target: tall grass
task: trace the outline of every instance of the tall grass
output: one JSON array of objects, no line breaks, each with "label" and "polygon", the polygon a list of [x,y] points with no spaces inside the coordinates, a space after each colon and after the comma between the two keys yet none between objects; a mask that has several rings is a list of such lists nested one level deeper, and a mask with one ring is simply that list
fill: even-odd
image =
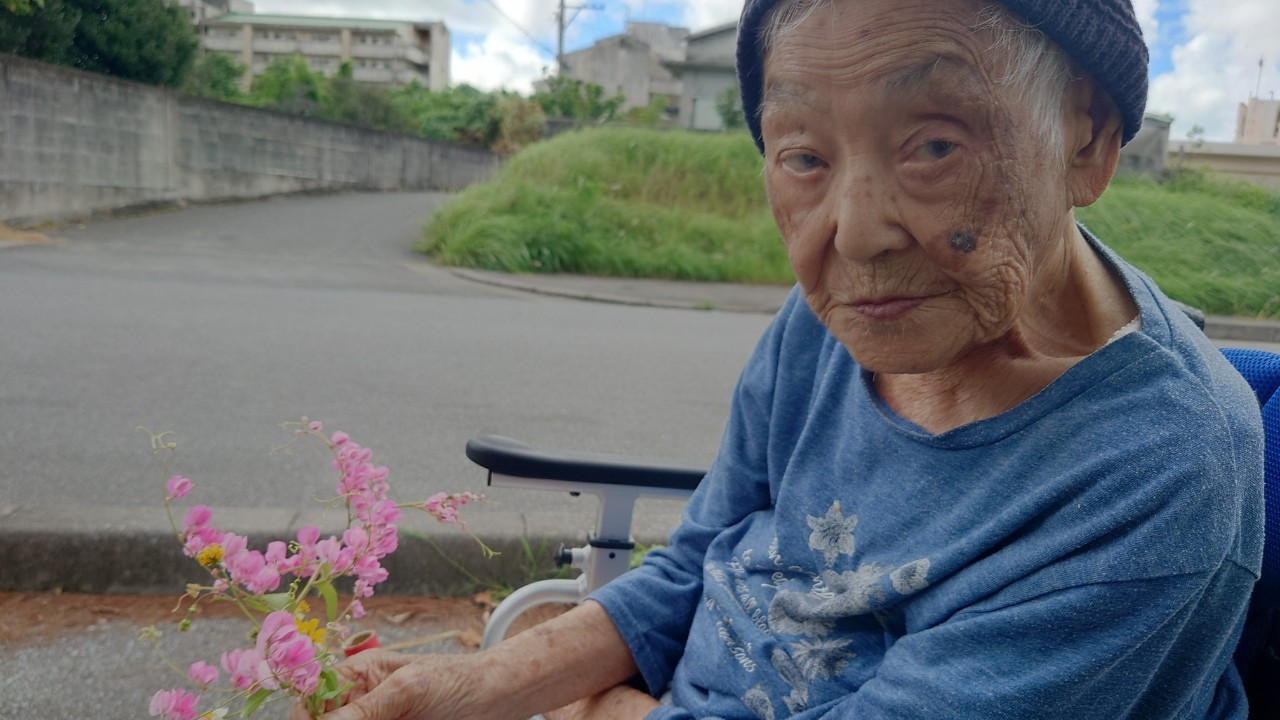
[{"label": "tall grass", "polygon": [[[432,216],[417,247],[442,263],[514,272],[566,272],[599,275],[786,284],[793,280],[764,196],[759,155],[747,134],[705,134],[610,128],[569,133],[529,147],[510,159],[497,180],[469,188]],[[1098,203],[1078,211],[1078,217],[1121,255],[1151,275],[1173,297],[1211,313],[1280,318],[1280,195],[1242,183],[1226,182],[1195,173],[1179,173],[1163,185],[1145,178],[1117,178]]]},{"label": "tall grass", "polygon": [[790,283],[792,277],[763,193],[760,158],[747,134],[709,135],[634,129],[592,129],[569,133],[527,148],[509,161],[496,181],[469,188],[432,216],[419,247],[442,263],[515,272],[568,272],[601,275],[763,283]]},{"label": "tall grass", "polygon": [[1077,217],[1127,260],[1145,271],[1172,297],[1213,314],[1280,318],[1280,195],[1245,183],[1214,179],[1198,173],[1180,173],[1163,185],[1143,176],[1116,178],[1097,204],[1077,210]]}]

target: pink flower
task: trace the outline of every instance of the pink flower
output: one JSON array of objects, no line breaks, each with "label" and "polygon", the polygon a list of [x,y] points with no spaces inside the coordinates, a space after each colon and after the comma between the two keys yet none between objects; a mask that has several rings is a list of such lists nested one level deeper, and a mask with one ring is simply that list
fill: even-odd
[{"label": "pink flower", "polygon": [[354,572],[359,579],[362,580],[370,586],[378,584],[386,580],[389,572],[380,566],[377,558],[369,555],[364,555],[358,559],[353,567]]},{"label": "pink flower", "polygon": [[344,432],[338,431],[332,434],[331,443],[336,446],[341,446],[348,442],[350,436]]},{"label": "pink flower", "polygon": [[441,492],[433,495],[418,506],[435,517],[440,523],[451,524],[458,523],[458,518],[461,507],[471,502],[483,499],[483,496],[468,492],[452,495]]},{"label": "pink flower", "polygon": [[366,612],[360,600],[353,600],[349,606],[352,617],[359,620],[365,616]]},{"label": "pink flower", "polygon": [[149,715],[161,717],[165,720],[195,720],[200,696],[192,695],[181,689],[158,691],[151,699],[149,711]]},{"label": "pink flower", "polygon": [[184,552],[189,556],[193,557],[210,544],[221,542],[223,538],[223,533],[210,525],[212,514],[210,509],[203,505],[196,505],[189,509],[184,518]]},{"label": "pink flower", "polygon": [[255,649],[236,649],[222,654],[220,663],[224,671],[229,674],[232,685],[238,690],[248,690],[256,685],[266,689],[277,689],[278,685],[272,679],[270,669],[262,655]]},{"label": "pink flower", "polygon": [[299,543],[303,548],[314,547],[320,536],[320,529],[315,526],[304,526],[298,530],[297,537]]},{"label": "pink flower", "polygon": [[318,689],[321,664],[316,659],[316,647],[307,636],[299,634],[293,616],[287,611],[278,611],[270,614],[265,618],[258,636],[256,652],[266,658],[270,671],[281,684],[291,687],[306,696]]},{"label": "pink flower", "polygon": [[217,682],[219,675],[218,670],[214,667],[209,665],[203,661],[198,661],[189,666],[188,672],[188,677],[195,683],[202,686],[206,686],[211,685]]},{"label": "pink flower", "polygon": [[189,509],[184,518],[184,524],[188,529],[205,527],[210,522],[212,515],[211,511],[206,505],[195,505]]},{"label": "pink flower", "polygon": [[193,484],[191,480],[180,475],[174,475],[167,481],[166,488],[168,496],[173,499],[181,499],[189,493],[193,486]]}]

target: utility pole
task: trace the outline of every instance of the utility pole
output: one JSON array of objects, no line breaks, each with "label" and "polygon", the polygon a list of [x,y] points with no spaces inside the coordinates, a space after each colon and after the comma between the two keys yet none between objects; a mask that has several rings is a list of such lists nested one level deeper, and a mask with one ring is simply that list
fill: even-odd
[{"label": "utility pole", "polygon": [[[563,77],[566,70],[566,65],[564,59],[564,42],[565,32],[568,27],[582,10],[604,10],[604,5],[595,3],[575,5],[566,5],[565,0],[559,0],[559,8],[556,15],[558,34],[556,58],[557,62],[557,75]],[[566,10],[574,10],[573,15],[566,18]]]}]

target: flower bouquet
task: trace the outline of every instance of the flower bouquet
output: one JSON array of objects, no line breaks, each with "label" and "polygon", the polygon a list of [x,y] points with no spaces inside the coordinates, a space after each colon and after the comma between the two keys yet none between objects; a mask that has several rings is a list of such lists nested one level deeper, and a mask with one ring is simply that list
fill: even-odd
[{"label": "flower bouquet", "polygon": [[[203,603],[233,602],[249,621],[251,645],[222,653],[216,667],[201,660],[190,665],[184,673],[197,692],[179,688],[158,691],[150,701],[150,715],[168,720],[218,719],[234,710],[242,717],[249,716],[269,701],[290,698],[301,700],[315,718],[326,706],[339,701],[348,688],[341,683],[333,667],[346,655],[377,643],[364,633],[357,639],[349,623],[365,616],[362,602],[389,576],[381,561],[397,549],[401,509],[421,509],[443,523],[460,525],[459,508],[482,497],[471,493],[438,493],[420,503],[398,504],[389,497],[388,468],[373,464],[371,451],[356,444],[342,431],[325,437],[321,423],[305,419],[293,424],[295,438],[272,452],[285,449],[300,439],[316,439],[330,450],[339,477],[334,498],[323,501],[331,507],[345,509],[347,524],[341,536],[322,537],[319,527],[301,527],[294,539],[269,541],[263,551],[250,549],[248,538],[216,528],[209,507],[196,504],[187,510],[179,527],[172,504],[190,494],[194,483],[182,475],[171,475],[167,481],[164,505],[183,552],[209,573],[209,584],[189,584],[179,606],[188,603],[179,627],[185,631]],[[168,475],[177,444],[140,427],[150,436],[153,454],[168,453],[164,475]],[[340,601],[337,585],[351,582],[350,600]],[[142,631],[153,642],[160,636],[153,626]],[[213,708],[200,710],[207,696],[217,697]],[[227,684],[220,686],[220,669],[227,674]],[[486,555],[494,553],[481,542]]]}]

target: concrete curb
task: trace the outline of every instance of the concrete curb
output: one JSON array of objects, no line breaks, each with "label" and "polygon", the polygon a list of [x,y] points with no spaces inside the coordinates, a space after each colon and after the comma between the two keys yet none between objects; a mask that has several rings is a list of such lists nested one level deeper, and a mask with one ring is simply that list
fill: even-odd
[{"label": "concrete curb", "polygon": [[773,314],[781,307],[790,288],[778,286],[760,286],[631,278],[604,278],[583,276],[510,274],[469,269],[447,268],[453,275],[477,283],[541,295],[592,302],[673,309]]},{"label": "concrete curb", "polygon": [[[185,557],[161,507],[0,507],[0,591],[61,591],[89,593],[148,593],[181,594],[187,582],[208,582],[208,576],[192,559]],[[595,518],[587,517],[573,527],[536,515],[480,509],[470,514],[467,530],[410,517],[400,524],[400,547],[384,561],[390,579],[379,587],[380,593],[405,594],[458,595],[492,586],[518,587],[555,570],[552,557],[559,544],[582,545]],[[214,526],[249,537],[251,547],[262,550],[268,540],[293,538],[300,527],[312,524],[322,528],[322,536],[341,533],[343,525],[335,513],[318,510],[298,511],[268,508],[212,508]],[[634,531],[638,542],[649,545],[665,543],[666,529],[640,523]],[[476,537],[501,554],[487,559]]]},{"label": "concrete curb", "polygon": [[[790,288],[778,286],[755,286],[634,279],[584,278],[579,276],[512,274],[466,269],[448,268],[455,276],[475,282],[529,293],[587,301],[638,306],[693,310],[709,310],[773,314],[780,308]],[[1221,316],[1207,316],[1205,334],[1212,339],[1280,343],[1280,322]],[[672,294],[672,288],[688,287],[688,292]],[[611,283],[619,290],[604,290]],[[672,297],[681,293],[684,297]]]}]

